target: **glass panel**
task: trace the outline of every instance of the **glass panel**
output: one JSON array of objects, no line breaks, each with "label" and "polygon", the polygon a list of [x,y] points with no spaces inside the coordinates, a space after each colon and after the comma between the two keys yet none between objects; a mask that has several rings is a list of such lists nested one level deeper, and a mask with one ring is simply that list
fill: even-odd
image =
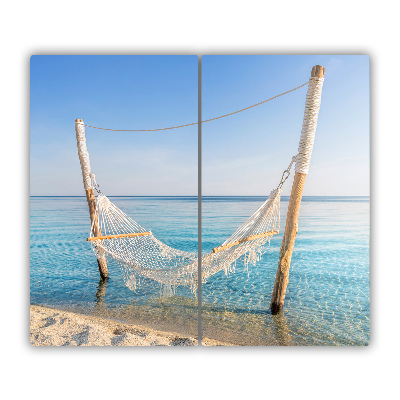
[{"label": "glass panel", "polygon": [[[207,278],[202,287],[202,333],[204,342],[213,339],[228,345],[367,345],[369,341],[369,60],[367,56],[203,56],[202,61],[202,121],[244,109],[244,111],[205,123],[202,127],[202,228],[203,274]],[[225,251],[228,266],[223,265],[224,257],[210,262],[211,252],[229,238],[266,200],[272,191],[279,187],[283,174],[298,150],[308,88],[314,82],[275,98],[309,81],[313,65],[322,65],[327,69],[322,92],[322,101],[310,167],[305,184],[298,220],[298,231],[292,255],[282,310],[273,315],[270,307],[280,256],[280,249],[285,229],[292,186],[295,182],[295,164],[291,169],[290,177],[283,183],[280,205],[279,233],[264,242],[255,235],[263,218],[268,219],[267,212],[254,215],[250,223],[239,232],[241,240]],[[271,98],[268,102],[246,109]],[[212,264],[215,271],[209,271]]]},{"label": "glass panel", "polygon": [[[198,56],[32,56],[31,61],[31,264],[30,269],[31,345],[120,345],[124,346],[197,345],[198,311],[196,296],[198,232],[197,170],[198,136],[197,124],[177,129],[151,130],[198,122]],[[96,211],[90,216],[78,156],[74,122],[78,118],[76,130],[85,138],[91,162],[82,168],[95,174],[95,180],[87,174],[87,195]],[[82,137],[79,143],[82,158],[84,153]],[[109,279],[100,279],[99,265],[104,278],[109,272]],[[148,130],[134,132],[125,130]]]}]

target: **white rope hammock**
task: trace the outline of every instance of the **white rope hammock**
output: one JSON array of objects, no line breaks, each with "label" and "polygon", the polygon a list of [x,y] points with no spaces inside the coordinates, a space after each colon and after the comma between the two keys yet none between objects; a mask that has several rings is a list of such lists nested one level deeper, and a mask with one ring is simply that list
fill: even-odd
[{"label": "white rope hammock", "polygon": [[[97,189],[95,216],[89,238],[98,259],[110,257],[117,261],[123,268],[125,282],[130,289],[135,290],[137,286],[137,277],[149,278],[164,285],[164,294],[171,294],[178,285],[190,286],[194,293],[198,286],[198,254],[183,251],[172,248],[155,238],[151,231],[146,230],[112,203],[105,195],[100,192],[91,171],[85,136],[85,126],[80,119],[75,125],[79,156],[81,165],[85,190]],[[281,187],[288,177],[292,164],[296,161],[296,172],[307,174],[309,169],[311,154],[314,141],[321,98],[323,78],[311,77],[309,81],[301,136],[298,153],[284,172],[280,183],[263,204],[221,245],[213,249],[211,253],[201,256],[201,275],[203,283],[211,276],[223,270],[227,274],[234,271],[235,262],[244,255],[244,265],[255,264],[265,251],[265,246],[272,236],[279,233],[280,205]]]},{"label": "white rope hammock", "polygon": [[[191,287],[192,291],[196,291],[198,284],[198,254],[187,252],[172,248],[155,238],[151,231],[146,230],[112,203],[105,195],[98,193],[96,201],[97,206],[96,211],[102,236],[94,236],[92,227],[91,233],[88,239],[92,244],[97,257],[105,255],[114,259],[123,267],[125,282],[130,289],[135,290],[137,285],[137,277],[145,277],[163,284],[167,293],[180,285],[186,285]],[[232,265],[241,256],[245,255],[245,264],[254,263],[259,260],[263,252],[262,247],[268,242],[271,237],[279,232],[280,198],[281,188],[273,190],[269,197],[254,214],[237,229],[221,246],[214,248],[212,252],[203,256],[201,264],[203,284],[212,275],[222,270],[227,274],[234,271]]]}]

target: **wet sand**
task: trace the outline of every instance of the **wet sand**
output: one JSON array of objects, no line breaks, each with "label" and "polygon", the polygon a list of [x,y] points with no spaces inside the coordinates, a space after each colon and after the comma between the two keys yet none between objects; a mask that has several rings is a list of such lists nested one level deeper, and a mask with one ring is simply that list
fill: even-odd
[{"label": "wet sand", "polygon": [[[30,305],[30,342],[32,346],[197,346],[198,342],[196,337],[183,336],[179,334],[171,332],[165,332],[138,325],[127,324],[112,320],[93,316],[78,314],[41,306]],[[212,339],[203,338],[202,345],[209,346],[229,345]]]}]

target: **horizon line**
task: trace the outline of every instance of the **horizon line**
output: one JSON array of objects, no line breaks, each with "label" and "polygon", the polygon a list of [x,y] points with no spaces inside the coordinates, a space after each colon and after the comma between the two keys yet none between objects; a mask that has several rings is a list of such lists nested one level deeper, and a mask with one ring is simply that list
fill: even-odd
[{"label": "horizon line", "polygon": [[[170,198],[177,197],[199,197],[198,195],[109,195],[106,197],[172,197]],[[359,197],[370,197],[370,195],[304,195],[301,197]],[[267,198],[269,196],[261,195],[202,195],[201,197],[263,197]],[[79,197],[86,198],[86,195],[31,195],[28,197]],[[281,197],[290,197],[290,195],[281,195]]]}]

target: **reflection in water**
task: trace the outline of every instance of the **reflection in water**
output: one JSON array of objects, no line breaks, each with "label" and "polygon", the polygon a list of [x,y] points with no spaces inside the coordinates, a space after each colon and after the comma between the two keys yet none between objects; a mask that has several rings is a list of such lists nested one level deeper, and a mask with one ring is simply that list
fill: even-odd
[{"label": "reflection in water", "polygon": [[286,318],[283,310],[276,315],[271,315],[271,317],[274,323],[276,336],[280,345],[284,346],[288,346],[291,345],[291,336],[286,322]]},{"label": "reflection in water", "polygon": [[100,279],[97,289],[96,293],[96,297],[97,301],[96,304],[97,308],[102,307],[104,302],[104,297],[105,297],[108,280],[109,279]]}]

